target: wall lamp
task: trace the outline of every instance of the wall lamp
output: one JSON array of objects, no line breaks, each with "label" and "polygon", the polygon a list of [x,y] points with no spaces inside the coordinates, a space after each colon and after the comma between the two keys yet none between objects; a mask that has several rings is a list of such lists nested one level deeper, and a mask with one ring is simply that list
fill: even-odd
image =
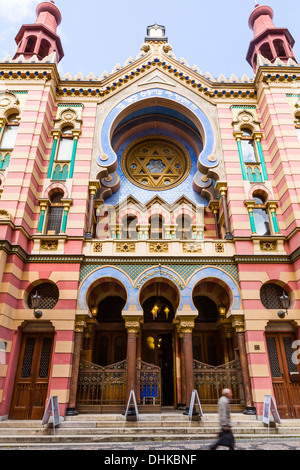
[{"label": "wall lamp", "polygon": [[277,314],[279,318],[285,318],[285,315],[288,315],[288,311],[290,300],[288,295],[284,292],[283,291],[283,295],[279,297],[280,301],[281,301],[282,307],[285,311],[281,310],[279,310]]},{"label": "wall lamp", "polygon": [[35,294],[31,296],[31,301],[32,307],[34,311],[34,316],[38,319],[42,317],[42,312],[41,310],[37,310],[40,306],[41,296],[37,294],[39,293],[37,291]]}]

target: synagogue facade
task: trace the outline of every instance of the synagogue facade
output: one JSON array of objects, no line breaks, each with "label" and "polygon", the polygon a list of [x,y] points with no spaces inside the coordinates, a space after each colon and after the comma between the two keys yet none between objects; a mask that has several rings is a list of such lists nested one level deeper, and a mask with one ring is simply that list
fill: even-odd
[{"label": "synagogue facade", "polygon": [[233,389],[232,410],[261,417],[265,395],[273,395],[281,418],[300,418],[300,368],[299,364],[300,310],[300,69],[293,52],[294,40],[287,28],[277,27],[271,7],[257,4],[248,19],[254,37],[244,55],[253,69],[254,77],[214,77],[176,57],[163,25],[149,25],[138,54],[109,73],[60,77],[58,65],[65,54],[57,30],[62,18],[54,1],[38,3],[36,23],[22,26],[16,38],[16,53],[0,61],[0,296],[0,419],[41,419],[49,396],[58,396],[60,414],[123,412],[133,390],[140,412],[160,413],[164,407],[184,410],[189,407],[192,391],[197,390],[204,412],[215,412],[222,388]]}]

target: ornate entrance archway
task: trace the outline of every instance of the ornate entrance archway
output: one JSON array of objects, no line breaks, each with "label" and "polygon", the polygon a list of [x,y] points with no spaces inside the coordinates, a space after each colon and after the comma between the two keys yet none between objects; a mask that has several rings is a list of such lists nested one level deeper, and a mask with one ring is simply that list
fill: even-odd
[{"label": "ornate entrance archway", "polygon": [[[160,368],[161,374],[161,406],[176,406],[177,401],[176,384],[175,340],[174,321],[177,307],[179,303],[179,293],[177,287],[168,278],[158,277],[150,280],[143,285],[140,292],[140,303],[143,309],[144,319],[141,329],[141,360],[148,364],[152,364]],[[153,401],[157,393],[156,389],[150,390],[147,385],[140,393],[144,403]]]}]

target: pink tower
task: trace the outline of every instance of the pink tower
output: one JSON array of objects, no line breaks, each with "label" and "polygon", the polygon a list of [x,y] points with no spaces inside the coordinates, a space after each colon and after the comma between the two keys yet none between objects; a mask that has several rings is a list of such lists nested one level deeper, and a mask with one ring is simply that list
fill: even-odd
[{"label": "pink tower", "polygon": [[272,62],[279,58],[285,63],[290,58],[296,61],[293,52],[294,40],[287,28],[279,28],[274,25],[273,20],[273,11],[269,6],[257,4],[249,17],[249,27],[254,31],[254,38],[251,42],[249,48],[246,58],[256,73],[257,61],[257,55],[259,54]]},{"label": "pink tower", "polygon": [[37,17],[35,24],[29,25],[23,25],[20,30],[15,39],[18,46],[14,59],[23,54],[26,60],[35,55],[41,60],[42,59],[55,51],[57,55],[58,62],[63,58],[64,54],[60,38],[56,33],[58,25],[61,23],[61,14],[53,0],[45,1],[39,4],[36,9]]}]

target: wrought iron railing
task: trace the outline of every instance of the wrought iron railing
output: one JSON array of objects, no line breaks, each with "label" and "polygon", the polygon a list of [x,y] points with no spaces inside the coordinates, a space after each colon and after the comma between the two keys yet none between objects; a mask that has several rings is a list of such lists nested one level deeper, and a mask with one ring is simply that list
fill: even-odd
[{"label": "wrought iron railing", "polygon": [[136,381],[138,389],[138,400],[141,405],[161,405],[161,370],[158,366],[144,362],[145,361],[138,360],[137,363],[137,381]]},{"label": "wrought iron railing", "polygon": [[126,360],[104,367],[82,360],[80,361],[77,391],[77,397],[76,404],[77,408],[83,412],[92,410],[96,412],[101,412],[104,408],[120,406],[125,407],[126,405],[127,366],[127,362]]},{"label": "wrought iron railing", "polygon": [[217,366],[216,367],[194,360],[194,386],[198,393],[201,403],[205,405],[216,405],[222,394],[222,390],[229,387],[232,391],[233,397],[232,395],[231,403],[241,405],[245,404],[245,397],[242,373],[239,359],[237,359],[228,363]]},{"label": "wrought iron railing", "polygon": [[[77,410],[81,412],[93,412],[100,413],[104,411],[114,410],[117,411],[126,408],[127,378],[127,360],[122,361],[105,367],[82,360],[81,360],[79,368],[76,405]],[[136,388],[135,392],[138,405],[144,405],[159,406],[161,403],[161,369],[157,366],[138,360],[137,363]]]}]

